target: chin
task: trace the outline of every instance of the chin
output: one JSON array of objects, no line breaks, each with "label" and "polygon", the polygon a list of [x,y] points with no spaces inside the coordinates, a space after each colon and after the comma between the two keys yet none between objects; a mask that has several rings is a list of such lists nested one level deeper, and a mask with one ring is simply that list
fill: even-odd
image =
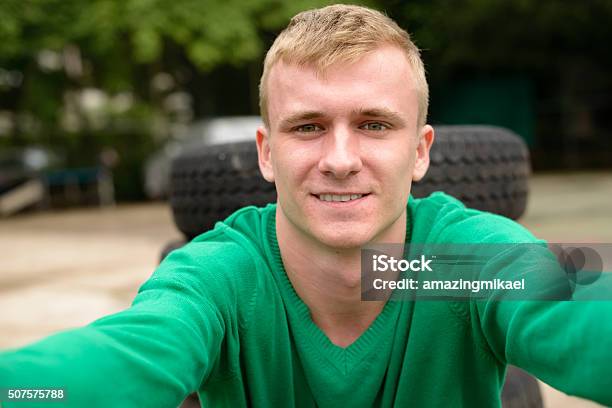
[{"label": "chin", "polygon": [[316,235],[319,241],[325,245],[333,248],[342,249],[359,249],[363,247],[373,240],[373,237],[365,233],[353,230],[342,231],[335,230],[331,231],[321,231]]}]

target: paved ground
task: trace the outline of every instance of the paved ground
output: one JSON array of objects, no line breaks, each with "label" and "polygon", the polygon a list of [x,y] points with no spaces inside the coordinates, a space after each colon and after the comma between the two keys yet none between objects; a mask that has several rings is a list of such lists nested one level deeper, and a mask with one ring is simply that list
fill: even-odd
[{"label": "paved ground", "polygon": [[[0,349],[20,346],[62,329],[83,325],[101,316],[121,310],[129,305],[139,286],[154,270],[161,249],[166,242],[181,236],[174,227],[167,205],[158,204],[124,205],[111,209],[89,209],[24,215],[0,221],[0,341]],[[593,174],[541,175],[533,178],[531,185],[531,198],[527,215],[520,221],[538,236],[555,242],[612,242],[612,173]],[[567,396],[544,385],[547,407],[588,408],[598,405]]]}]

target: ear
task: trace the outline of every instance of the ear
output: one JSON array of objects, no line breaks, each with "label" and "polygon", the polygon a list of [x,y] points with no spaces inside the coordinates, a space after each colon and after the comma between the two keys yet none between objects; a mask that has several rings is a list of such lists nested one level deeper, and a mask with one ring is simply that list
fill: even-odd
[{"label": "ear", "polygon": [[258,162],[261,173],[265,180],[269,182],[274,182],[274,175],[273,168],[271,160],[271,153],[269,141],[269,135],[267,130],[265,126],[261,126],[257,129],[256,140],[258,156]]},{"label": "ear", "polygon": [[419,132],[419,137],[416,152],[416,159],[412,177],[413,181],[419,181],[424,177],[428,169],[430,161],[429,153],[434,140],[434,131],[433,127],[429,125],[424,125]]}]

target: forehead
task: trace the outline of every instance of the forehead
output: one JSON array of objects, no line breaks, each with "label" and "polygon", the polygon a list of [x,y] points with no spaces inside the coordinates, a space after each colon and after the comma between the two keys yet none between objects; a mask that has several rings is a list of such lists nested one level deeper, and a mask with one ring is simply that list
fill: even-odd
[{"label": "forehead", "polygon": [[336,63],[320,73],[314,66],[300,66],[279,61],[271,69],[266,86],[268,95],[268,114],[271,125],[287,116],[303,111],[320,111],[332,116],[341,115],[373,108],[390,110],[399,113],[408,123],[417,122],[418,102],[412,70],[404,53],[398,47],[386,46],[369,53],[352,63]]}]

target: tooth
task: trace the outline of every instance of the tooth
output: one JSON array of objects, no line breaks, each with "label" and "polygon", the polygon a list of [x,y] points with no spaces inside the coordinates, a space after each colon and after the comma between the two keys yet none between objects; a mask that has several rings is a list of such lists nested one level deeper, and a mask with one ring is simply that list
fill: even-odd
[{"label": "tooth", "polygon": [[363,194],[343,194],[339,195],[329,194],[322,194],[318,196],[321,201],[332,202],[345,202],[357,199],[363,197]]}]

